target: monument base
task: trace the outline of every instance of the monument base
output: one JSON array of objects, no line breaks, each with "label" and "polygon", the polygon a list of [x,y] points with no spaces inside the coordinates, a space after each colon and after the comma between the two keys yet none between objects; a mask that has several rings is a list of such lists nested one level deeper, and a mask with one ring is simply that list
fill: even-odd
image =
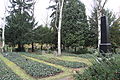
[{"label": "monument base", "polygon": [[100,45],[100,49],[99,50],[101,51],[99,51],[104,57],[105,55],[105,53],[110,53],[111,51],[111,47],[110,49],[111,45],[110,43],[101,43]]}]

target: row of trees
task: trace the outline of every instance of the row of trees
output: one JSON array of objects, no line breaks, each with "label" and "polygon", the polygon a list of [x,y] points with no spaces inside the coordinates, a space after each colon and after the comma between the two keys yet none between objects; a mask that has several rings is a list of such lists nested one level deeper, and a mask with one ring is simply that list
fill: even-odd
[{"label": "row of trees", "polygon": [[[14,47],[14,46],[18,45],[18,47],[17,51],[21,51],[24,50],[24,44],[32,44],[32,51],[34,51],[34,43],[47,44],[54,44],[54,49],[57,49],[58,42],[58,38],[60,41],[60,36],[59,34],[61,34],[61,43],[62,49],[64,49],[68,47],[72,47],[76,52],[76,48],[80,46],[86,47],[90,46],[97,47],[98,35],[98,26],[97,28],[98,22],[97,13],[97,9],[95,6],[91,15],[88,20],[86,14],[85,10],[85,6],[81,1],[77,0],[64,0],[64,6],[61,5],[63,4],[58,4],[63,2],[58,0],[54,0],[55,4],[48,7],[50,8],[47,9],[52,9],[53,11],[53,12],[50,17],[52,18],[51,23],[51,27],[49,28],[46,26],[38,26],[36,29],[35,27],[37,24],[34,18],[34,7],[35,1],[33,0],[10,0],[11,5],[9,11],[10,9],[9,13],[10,15],[6,17],[6,22],[7,22],[5,30],[5,42],[9,45]],[[116,46],[120,46],[120,38],[118,37],[120,34],[120,29],[119,31],[120,25],[119,19],[116,20],[116,18],[112,11],[111,12],[108,8],[107,10],[104,10],[104,15],[105,13],[108,17],[109,25],[111,25],[112,24],[111,29],[111,39],[112,43]],[[63,7],[62,10],[62,16],[60,19],[60,10],[61,6]],[[61,29],[61,33],[57,33],[59,32],[59,29]],[[115,38],[113,37],[117,37],[117,40],[116,42]],[[114,23],[113,25],[112,22],[114,21]],[[58,36],[58,34],[59,35],[59,39]],[[60,21],[61,18],[61,23]],[[59,24],[62,23],[61,25]]]}]

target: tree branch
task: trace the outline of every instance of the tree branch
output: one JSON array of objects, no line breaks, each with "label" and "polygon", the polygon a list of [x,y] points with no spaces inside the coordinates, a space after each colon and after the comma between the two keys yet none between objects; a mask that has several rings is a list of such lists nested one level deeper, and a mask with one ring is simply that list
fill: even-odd
[{"label": "tree branch", "polygon": [[105,5],[108,0],[105,0],[104,5],[103,3],[102,9],[103,9]]},{"label": "tree branch", "polygon": [[55,26],[58,31],[57,23],[58,17],[58,3],[56,3],[57,6],[56,11],[56,15]]}]

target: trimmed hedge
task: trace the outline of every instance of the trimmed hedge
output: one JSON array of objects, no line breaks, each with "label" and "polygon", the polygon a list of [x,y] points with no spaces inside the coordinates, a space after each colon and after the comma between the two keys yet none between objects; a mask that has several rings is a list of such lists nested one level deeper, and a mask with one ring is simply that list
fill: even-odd
[{"label": "trimmed hedge", "polygon": [[71,56],[83,58],[89,59],[92,58],[94,57],[92,56],[97,57],[92,54],[79,54],[67,53],[62,54],[65,56]]},{"label": "trimmed hedge", "polygon": [[46,61],[54,64],[57,64],[65,67],[74,68],[80,68],[88,66],[84,63],[80,62],[65,61],[53,58],[50,59]]},{"label": "trimmed hedge", "polygon": [[63,71],[61,70],[56,68],[45,64],[41,63],[28,59],[26,59],[26,58],[21,56],[20,54],[14,53],[4,53],[3,55],[10,60],[19,66],[27,72],[27,73],[36,78],[41,78],[55,75],[61,72]]},{"label": "trimmed hedge", "polygon": [[43,60],[47,62],[60,65],[65,67],[74,68],[78,68],[87,67],[87,64],[80,62],[76,62],[68,61],[60,60],[56,58],[49,58],[41,56],[39,56],[35,54],[30,54],[26,53],[26,55],[24,52],[24,55],[35,58],[41,60]]},{"label": "trimmed hedge", "polygon": [[7,67],[8,66],[4,64],[6,63],[2,63],[4,62],[0,60],[0,80],[23,80],[13,72],[12,71],[11,69]]}]

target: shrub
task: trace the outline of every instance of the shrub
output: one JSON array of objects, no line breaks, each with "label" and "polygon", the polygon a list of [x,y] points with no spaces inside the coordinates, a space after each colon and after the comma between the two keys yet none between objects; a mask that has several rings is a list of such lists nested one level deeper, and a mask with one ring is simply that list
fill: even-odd
[{"label": "shrub", "polygon": [[65,56],[72,56],[76,57],[85,58],[90,59],[88,58],[93,58],[93,54],[77,54],[67,53],[62,54]]},{"label": "shrub", "polygon": [[76,54],[89,54],[87,53],[92,54],[91,52],[86,49],[88,48],[82,48],[78,49],[75,53]]},{"label": "shrub", "polygon": [[[75,74],[74,76],[76,80],[120,80],[120,60],[119,60],[116,58],[111,59],[113,58],[102,58],[102,60],[97,59],[97,62],[92,64],[94,65],[90,67],[83,72],[83,74],[82,74],[78,72],[77,72],[76,76]],[[120,56],[119,57],[120,59]]]},{"label": "shrub", "polygon": [[[55,75],[63,71],[61,70],[56,68],[45,64],[34,61],[21,56],[20,54],[14,53],[6,53],[2,55],[4,55],[4,56],[19,66],[27,72],[27,73],[36,78],[39,78],[51,76]],[[5,55],[6,54],[8,55]]]},{"label": "shrub", "polygon": [[116,51],[119,55],[120,53],[120,48],[117,48]]},{"label": "shrub", "polygon": [[46,61],[54,64],[57,64],[65,67],[74,68],[80,68],[88,66],[84,63],[80,62],[65,61],[53,58],[50,59]]},{"label": "shrub", "polygon": [[13,73],[11,69],[7,67],[8,66],[4,64],[3,61],[0,60],[0,80],[23,80],[21,78],[14,73]]}]

